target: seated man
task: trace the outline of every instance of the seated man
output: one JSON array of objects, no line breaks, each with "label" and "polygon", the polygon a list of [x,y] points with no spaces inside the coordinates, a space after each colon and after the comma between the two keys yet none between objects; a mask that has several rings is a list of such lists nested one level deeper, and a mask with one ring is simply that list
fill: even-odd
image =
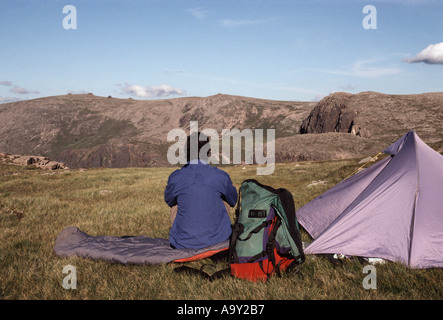
[{"label": "seated man", "polygon": [[[165,202],[172,208],[171,212],[173,221],[169,237],[172,248],[187,248],[200,249],[229,239],[231,232],[231,222],[229,216],[229,208],[224,201],[232,207],[237,203],[237,190],[233,185],[229,176],[226,172],[210,165],[203,158],[197,157],[191,159],[190,145],[191,140],[189,136],[185,147],[188,163],[180,169],[175,171],[169,176],[164,195]],[[198,140],[198,154],[207,141],[200,141]]]}]

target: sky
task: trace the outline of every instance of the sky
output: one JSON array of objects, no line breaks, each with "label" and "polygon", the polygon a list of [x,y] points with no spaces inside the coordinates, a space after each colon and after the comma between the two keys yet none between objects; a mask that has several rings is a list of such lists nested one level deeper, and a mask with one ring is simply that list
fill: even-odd
[{"label": "sky", "polygon": [[317,101],[331,93],[339,91],[354,93],[366,91],[375,91],[390,94],[410,94],[443,91],[443,0],[314,0],[308,1],[286,0],[207,0],[203,1],[179,0],[82,0],[0,0],[0,103],[66,94],[92,93],[99,96],[140,99],[160,99],[195,96],[204,97],[220,93],[267,99],[291,101]]}]

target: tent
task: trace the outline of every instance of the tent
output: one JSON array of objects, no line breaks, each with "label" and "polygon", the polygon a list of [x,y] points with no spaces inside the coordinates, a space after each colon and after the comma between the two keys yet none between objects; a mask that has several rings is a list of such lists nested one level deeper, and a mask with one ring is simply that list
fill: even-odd
[{"label": "tent", "polygon": [[424,143],[414,131],[410,131],[382,152],[391,155],[339,183],[298,210],[297,215],[299,222],[314,240],[305,250],[305,254],[339,254],[372,258],[377,258],[404,263],[412,268],[424,268],[443,267],[443,157]]}]

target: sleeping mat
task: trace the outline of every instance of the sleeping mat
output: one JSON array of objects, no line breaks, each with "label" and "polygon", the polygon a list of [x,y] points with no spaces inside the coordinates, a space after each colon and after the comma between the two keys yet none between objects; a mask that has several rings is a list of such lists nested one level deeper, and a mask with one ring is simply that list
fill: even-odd
[{"label": "sleeping mat", "polygon": [[202,249],[175,249],[171,248],[169,240],[162,238],[153,238],[145,236],[125,236],[121,237],[113,236],[93,236],[88,234],[73,226],[69,226],[62,230],[56,239],[54,249],[56,254],[61,257],[68,257],[75,256],[124,264],[164,264],[172,262],[181,262],[192,261],[208,257],[229,248],[229,240],[224,241]]}]

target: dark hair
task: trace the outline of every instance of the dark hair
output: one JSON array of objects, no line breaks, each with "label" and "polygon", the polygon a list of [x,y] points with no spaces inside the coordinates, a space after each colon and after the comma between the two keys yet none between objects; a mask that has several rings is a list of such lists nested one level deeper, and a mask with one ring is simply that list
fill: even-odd
[{"label": "dark hair", "polygon": [[[200,151],[204,145],[205,146],[208,142],[209,144],[208,137],[204,134],[200,132],[199,132],[197,133],[195,132],[193,133],[187,137],[187,140],[185,146],[187,161],[188,163],[189,161],[195,159],[195,157],[194,156],[191,160],[191,139],[196,139],[198,143],[197,158],[198,159],[200,159]],[[210,150],[209,149],[205,157],[209,157]],[[202,158],[206,161],[208,159]]]}]

